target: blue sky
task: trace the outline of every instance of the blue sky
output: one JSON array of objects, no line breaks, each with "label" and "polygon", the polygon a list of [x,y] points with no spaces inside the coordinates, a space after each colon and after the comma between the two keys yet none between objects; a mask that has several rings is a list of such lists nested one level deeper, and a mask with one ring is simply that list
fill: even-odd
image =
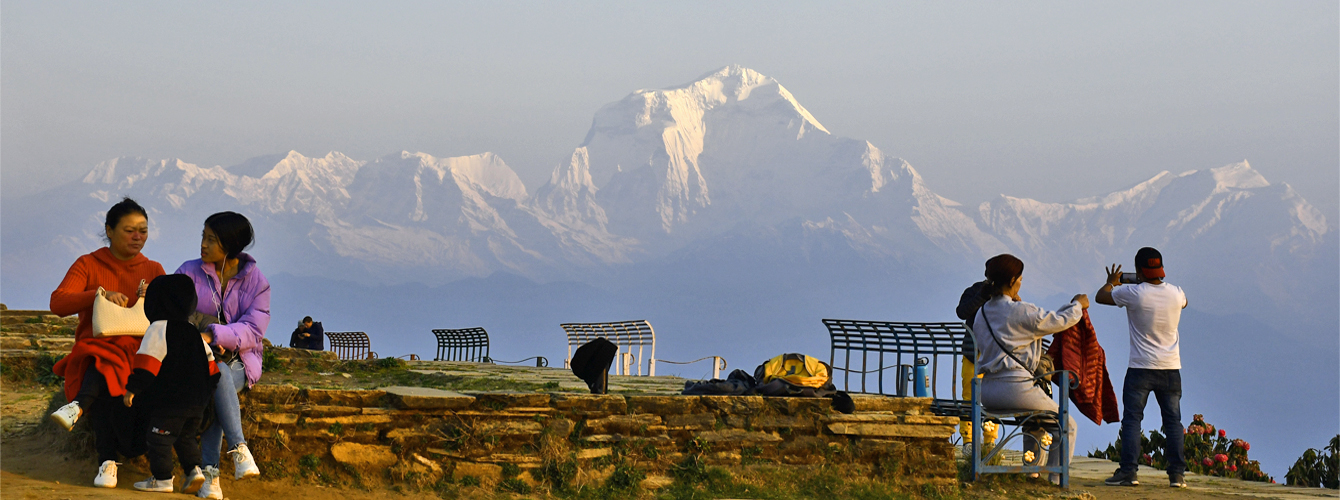
[{"label": "blue sky", "polygon": [[776,78],[833,133],[865,140],[912,163],[938,193],[971,205],[1001,193],[1062,202],[1125,188],[1161,171],[1209,168],[1247,159],[1273,182],[1289,182],[1336,225],[1340,180],[1340,10],[1335,2],[925,3],[676,2],[672,3],[342,3],[2,2],[0,6],[0,194],[14,197],[77,178],[98,161],[122,155],[174,157],[205,165],[238,163],[250,157],[295,149],[310,156],[336,150],[364,160],[408,149],[445,157],[495,151],[534,189],[581,142],[596,110],[633,90],[678,85],[727,64],[741,64]]}]

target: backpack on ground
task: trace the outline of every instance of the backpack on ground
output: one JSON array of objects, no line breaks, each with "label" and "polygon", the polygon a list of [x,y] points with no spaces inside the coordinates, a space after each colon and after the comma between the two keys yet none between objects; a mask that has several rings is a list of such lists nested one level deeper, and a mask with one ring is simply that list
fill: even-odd
[{"label": "backpack on ground", "polygon": [[774,357],[756,368],[754,377],[758,384],[765,384],[775,380],[780,380],[794,386],[821,389],[826,385],[831,385],[831,370],[827,364],[815,358],[803,354],[793,353],[788,353]]}]

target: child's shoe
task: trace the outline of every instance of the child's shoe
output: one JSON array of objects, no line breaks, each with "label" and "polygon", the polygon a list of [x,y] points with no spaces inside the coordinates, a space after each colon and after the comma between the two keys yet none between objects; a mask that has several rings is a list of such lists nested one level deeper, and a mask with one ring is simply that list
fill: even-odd
[{"label": "child's shoe", "polygon": [[220,485],[220,472],[218,468],[211,466],[204,466],[202,472],[204,479],[202,486],[196,494],[197,497],[218,500],[223,500],[224,498]]},{"label": "child's shoe", "polygon": [[61,407],[50,415],[50,418],[69,432],[82,414],[82,410],[78,402],[74,401],[67,404]]},{"label": "child's shoe", "polygon": [[235,473],[235,480],[241,480],[247,478],[258,476],[260,473],[252,455],[245,443],[241,443],[235,448],[229,452],[233,456]]},{"label": "child's shoe", "polygon": [[118,463],[111,460],[105,460],[100,466],[98,475],[94,479],[93,483],[95,487],[108,488],[115,488],[117,484],[117,467]]},{"label": "child's shoe", "polygon": [[134,489],[141,491],[173,493],[173,477],[166,480],[158,480],[152,476],[142,481],[133,484]]},{"label": "child's shoe", "polygon": [[201,488],[205,481],[205,477],[199,466],[196,466],[188,473],[182,487],[182,493],[187,494],[194,494]]}]

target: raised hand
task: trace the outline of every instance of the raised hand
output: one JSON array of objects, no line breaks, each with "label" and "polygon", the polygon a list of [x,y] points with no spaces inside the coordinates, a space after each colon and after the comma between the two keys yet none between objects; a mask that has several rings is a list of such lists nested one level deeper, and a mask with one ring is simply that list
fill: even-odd
[{"label": "raised hand", "polygon": [[1120,279],[1121,275],[1121,265],[1117,264],[1114,264],[1110,267],[1106,267],[1105,269],[1107,273],[1107,284],[1108,284],[1114,287],[1120,286],[1121,283]]}]

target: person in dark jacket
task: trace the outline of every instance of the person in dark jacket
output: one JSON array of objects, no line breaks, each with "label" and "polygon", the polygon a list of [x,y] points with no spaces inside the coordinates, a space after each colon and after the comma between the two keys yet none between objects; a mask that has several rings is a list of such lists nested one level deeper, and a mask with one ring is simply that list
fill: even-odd
[{"label": "person in dark jacket", "polygon": [[321,322],[314,322],[312,317],[306,316],[300,321],[298,326],[293,332],[291,336],[290,347],[320,351],[324,350],[324,331]]},{"label": "person in dark jacket", "polygon": [[134,368],[127,382],[123,402],[128,408],[137,402],[149,413],[150,430],[147,435],[147,451],[152,477],[134,484],[135,490],[165,492],[173,492],[173,468],[172,455],[174,448],[183,471],[189,471],[181,492],[192,493],[197,492],[205,479],[200,469],[201,451],[196,438],[206,406],[212,398],[219,376],[211,350],[195,327],[188,319],[197,302],[193,280],[186,275],[175,274],[156,277],[149,285],[145,295],[145,314],[151,323],[134,358]]},{"label": "person in dark jacket", "polygon": [[[978,311],[988,299],[987,281],[983,280],[976,283],[964,290],[956,310],[957,317],[964,321],[970,330],[974,328],[974,322]],[[976,350],[975,342],[971,333],[962,340],[964,357],[961,375],[963,399],[972,399],[972,379],[979,376],[975,374]],[[972,442],[972,426],[970,421],[961,421],[959,426],[964,445],[967,448]],[[983,434],[984,446],[990,446],[997,438],[997,427],[984,425]]]}]

